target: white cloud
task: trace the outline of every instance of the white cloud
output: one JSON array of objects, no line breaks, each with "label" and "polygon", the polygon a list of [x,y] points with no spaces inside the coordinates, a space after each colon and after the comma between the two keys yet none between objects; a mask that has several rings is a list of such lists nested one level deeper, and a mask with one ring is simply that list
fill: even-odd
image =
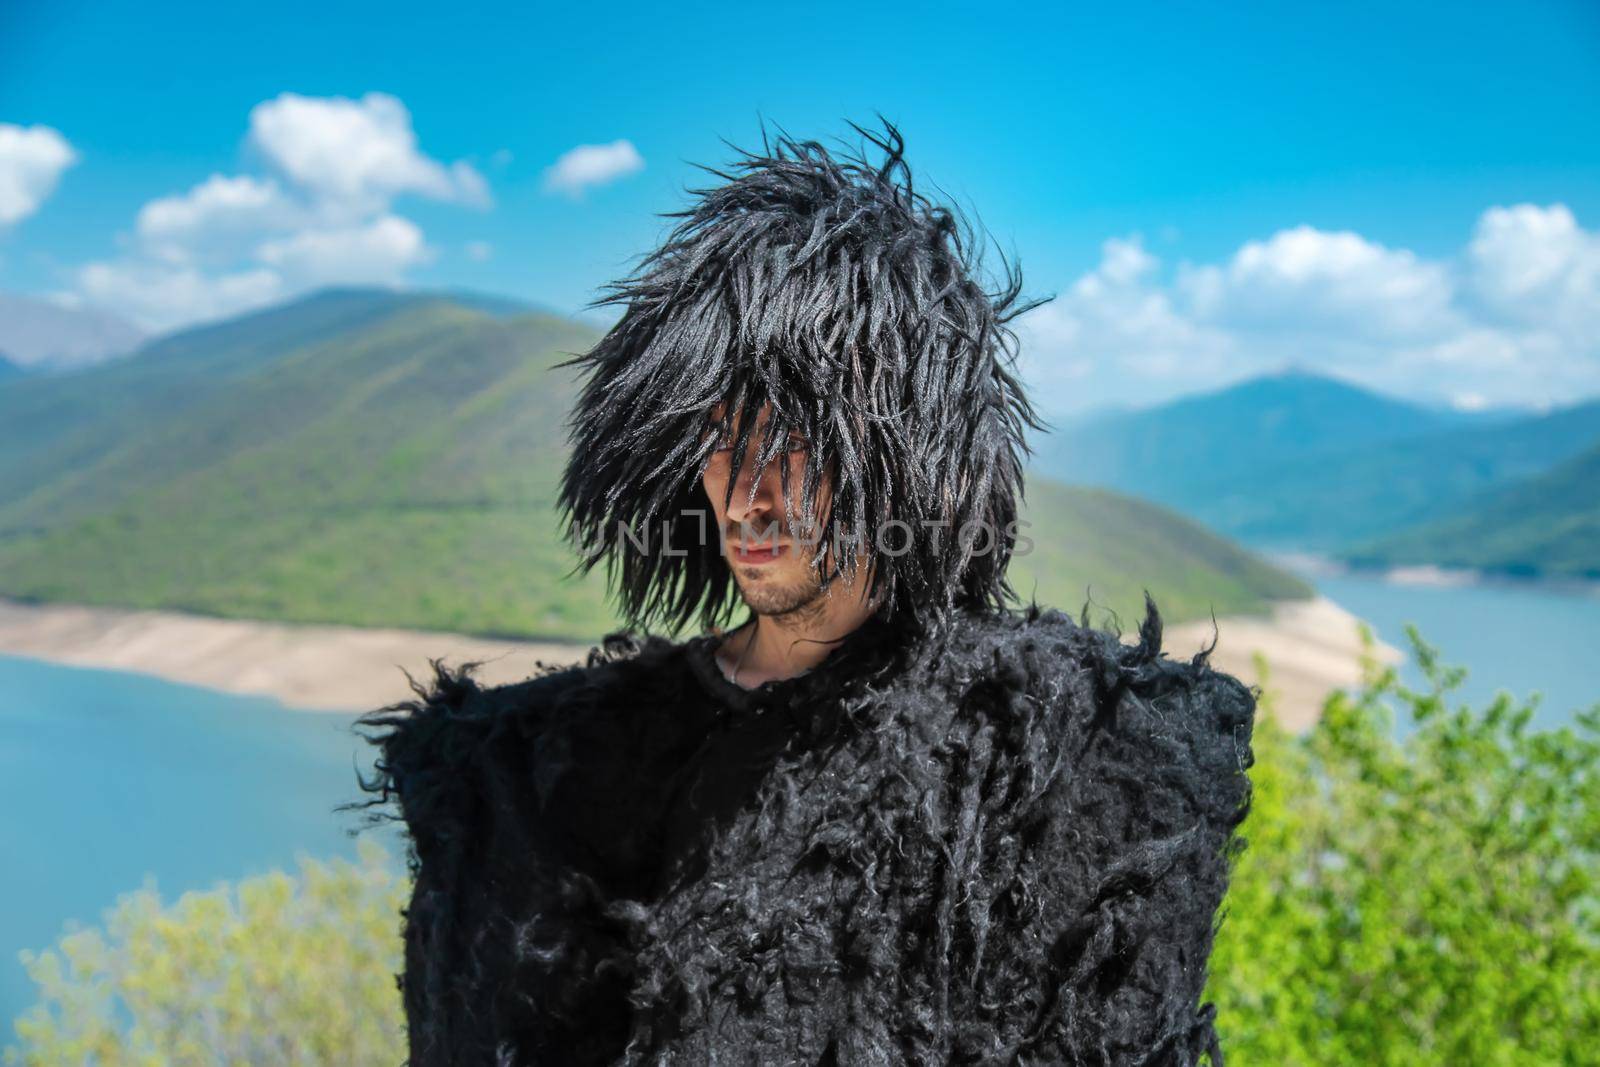
[{"label": "white cloud", "polygon": [[237,253],[240,242],[249,244],[264,231],[286,229],[309,222],[307,210],[294,203],[274,180],[214,174],[184,194],[160,198],[146,203],[136,216],[136,232],[147,250],[157,257],[173,263],[190,262],[209,253],[224,256]]},{"label": "white cloud", "polygon": [[369,92],[358,101],[343,97],[313,98],[287,92],[255,106],[250,113],[250,140],[289,181],[319,197],[348,203],[369,211],[384,209],[395,196],[407,193],[486,207],[490,201],[486,182],[472,166],[461,160],[448,166],[419,152],[409,112],[400,100],[385,93]]},{"label": "white cloud", "polygon": [[267,305],[285,296],[282,278],[270,269],[256,268],[221,274],[206,273],[193,268],[146,261],[91,262],[78,270],[76,278],[79,293],[93,304],[115,310],[157,331],[197,321],[229,316]]},{"label": "white cloud", "polygon": [[0,122],[0,227],[12,225],[34,214],[54,190],[62,173],[77,161],[78,154],[58,131],[43,125],[25,127]]},{"label": "white cloud", "polygon": [[544,173],[544,187],[546,191],[578,197],[588,188],[605,184],[643,169],[644,159],[629,140],[618,140],[608,144],[580,145],[565,152]]},{"label": "white cloud", "polygon": [[265,175],[214,173],[186,191],[152,200],[139,210],[126,256],[82,266],[76,274],[77,292],[152,329],[168,329],[253,308],[327,284],[401,284],[408,271],[435,258],[419,226],[392,211],[395,198],[406,194],[483,207],[491,201],[484,178],[465,161],[447,165],[421,152],[406,107],[395,97],[373,92],[359,99],[306,97],[286,92],[251,109],[248,138],[274,173]]},{"label": "white cloud", "polygon": [[1350,232],[1325,232],[1303,225],[1242,246],[1226,265],[1191,268],[1180,277],[1196,316],[1219,323],[1256,329],[1298,331],[1315,328],[1382,338],[1431,337],[1448,313],[1453,288],[1443,265],[1425,262],[1407,250],[1390,250]]},{"label": "white cloud", "polygon": [[1457,257],[1435,261],[1346,232],[1328,232],[1301,225],[1245,244],[1221,263],[1178,264],[1170,281],[1137,237],[1106,241],[1099,264],[1021,322],[1028,374],[1046,410],[1066,412],[1106,403],[1150,403],[1279,368],[1291,362],[1388,392],[1462,405],[1563,403],[1600,392],[1600,234],[1583,229],[1566,206],[1492,207],[1481,216],[1470,242]]},{"label": "white cloud", "polygon": [[1154,282],[1159,261],[1145,250],[1138,235],[1105,241],[1099,266],[1076,280],[1065,292],[1021,320],[1019,333],[1028,359],[1029,379],[1044,395],[1054,398],[1053,410],[1073,409],[1093,401],[1111,385],[1103,380],[1108,373],[1133,378],[1204,380],[1227,371],[1232,350],[1229,337],[1182,314],[1175,305],[1172,294]]},{"label": "white cloud", "polygon": [[332,230],[306,230],[286,238],[266,242],[258,249],[258,259],[278,269],[297,286],[357,282],[398,282],[408,268],[428,261],[431,257],[421,230],[408,220],[387,214],[364,226]]},{"label": "white cloud", "polygon": [[1475,295],[1490,309],[1510,321],[1559,332],[1572,337],[1600,337],[1600,233],[1583,230],[1568,207],[1558,204],[1545,208],[1527,203],[1509,207],[1492,208],[1481,216],[1468,249],[1469,272]]}]

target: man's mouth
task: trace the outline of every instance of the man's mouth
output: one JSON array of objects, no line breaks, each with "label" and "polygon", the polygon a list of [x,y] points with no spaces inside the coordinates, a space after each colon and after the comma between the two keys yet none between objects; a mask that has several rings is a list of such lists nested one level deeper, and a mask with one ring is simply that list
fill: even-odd
[{"label": "man's mouth", "polygon": [[736,542],[734,546],[734,556],[738,562],[748,564],[761,564],[773,562],[786,550],[787,546],[779,543],[768,542],[764,543],[754,543]]}]

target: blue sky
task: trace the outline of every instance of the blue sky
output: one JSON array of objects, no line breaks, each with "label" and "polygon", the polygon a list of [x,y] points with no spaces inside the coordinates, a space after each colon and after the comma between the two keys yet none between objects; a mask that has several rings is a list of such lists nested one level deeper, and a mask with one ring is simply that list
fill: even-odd
[{"label": "blue sky", "polygon": [[[1013,6],[727,5],[584,6],[274,3],[268,19],[249,6],[14,0],[0,6],[0,290],[101,305],[159,329],[207,318],[331,280],[472,287],[574,312],[659,238],[690,187],[731,156],[721,139],[755,146],[761,119],[824,142],[881,113],[901,127],[914,170],[980,216],[1005,251],[1020,258],[1031,294],[1061,296],[1023,325],[1030,376],[1053,410],[1154,399],[1223,384],[1292,361],[1402,395],[1466,406],[1557,403],[1600,392],[1600,6],[1591,3],[1254,5]],[[550,168],[584,145],[602,178],[572,191],[551,186]],[[33,169],[6,194],[4,128]],[[353,130],[349,160],[316,152],[330,125]],[[353,177],[336,171],[371,149],[379,161]]]}]

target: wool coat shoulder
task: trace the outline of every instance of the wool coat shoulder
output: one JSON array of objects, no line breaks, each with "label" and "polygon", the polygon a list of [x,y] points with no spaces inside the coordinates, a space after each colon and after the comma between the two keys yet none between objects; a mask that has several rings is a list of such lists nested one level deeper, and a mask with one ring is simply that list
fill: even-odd
[{"label": "wool coat shoulder", "polygon": [[713,664],[714,636],[680,642],[613,634],[578,667],[545,667],[524,682],[487,688],[442,664],[412,699],[364,718],[379,752],[369,801],[406,823],[415,890],[403,917],[403,995],[414,1067],[454,1064],[1194,1064],[1207,1054],[1220,1063],[1213,1008],[1201,1002],[1215,927],[1248,798],[1255,691],[1209,665],[1205,653],[1177,662],[1161,652],[1161,616],[1149,600],[1136,644],[1039,607],[963,617],[935,637],[909,638],[870,622],[809,673],[747,691],[731,684]]}]

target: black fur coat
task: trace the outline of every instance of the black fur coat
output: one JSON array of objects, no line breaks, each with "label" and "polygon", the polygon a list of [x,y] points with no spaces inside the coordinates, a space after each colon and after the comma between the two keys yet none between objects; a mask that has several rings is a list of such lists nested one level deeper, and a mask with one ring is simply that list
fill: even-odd
[{"label": "black fur coat", "polygon": [[1219,905],[1248,799],[1255,692],[1205,663],[1164,657],[1159,612],[1149,599],[1137,646],[1040,608],[963,618],[936,638],[908,639],[888,623],[868,622],[813,671],[747,691],[731,684],[714,663],[712,635],[680,643],[613,635],[581,667],[549,668],[523,682],[488,689],[441,665],[416,699],[368,714],[380,752],[369,805],[396,799],[413,841],[414,894],[405,916],[404,997],[413,1067],[485,1064],[1191,1064],[1217,1050],[1212,1006],[1200,1004]]}]

